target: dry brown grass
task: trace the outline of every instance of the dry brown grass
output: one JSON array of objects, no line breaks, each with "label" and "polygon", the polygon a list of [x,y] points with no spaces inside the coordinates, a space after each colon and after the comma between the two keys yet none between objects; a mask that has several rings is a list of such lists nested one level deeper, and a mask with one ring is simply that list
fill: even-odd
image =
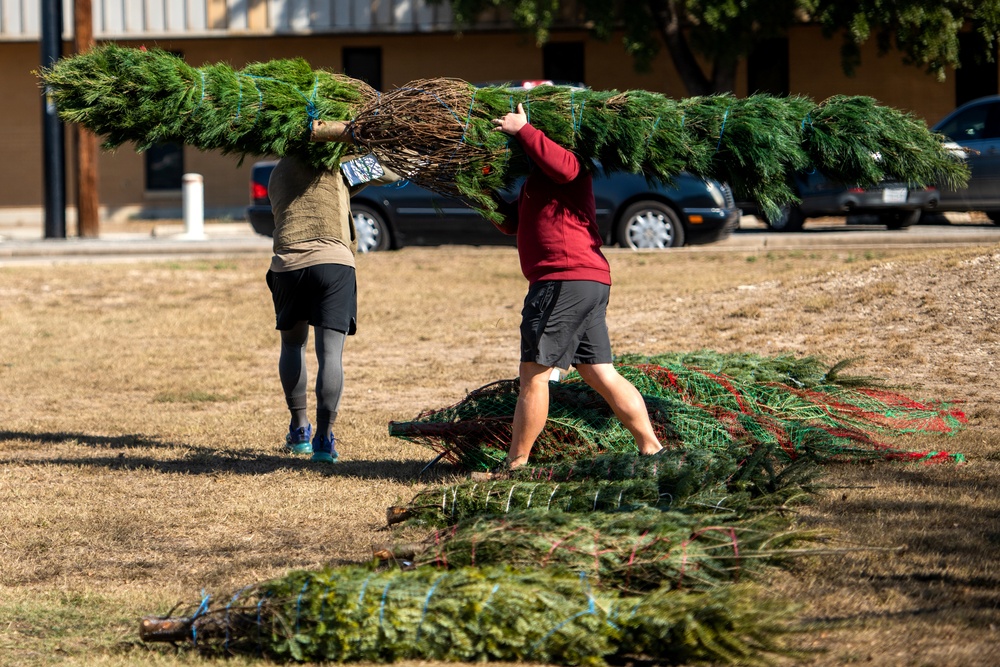
[{"label": "dry brown grass", "polygon": [[[516,374],[517,323],[525,286],[510,248],[414,248],[359,258],[361,329],[346,349],[347,388],[337,429],[343,461],[329,470],[284,455],[279,447],[287,420],[276,375],[276,335],[263,276],[268,258],[0,268],[0,381],[5,399],[0,404],[0,665],[204,665],[203,660],[137,645],[138,618],[198,597],[202,588],[219,594],[297,568],[364,558],[372,543],[385,541],[385,507],[408,499],[429,480],[417,478],[431,453],[387,435],[387,422],[455,402],[476,386]],[[904,446],[962,451],[970,457],[968,466],[843,465],[829,469],[834,489],[803,513],[802,523],[836,529],[845,544],[908,547],[900,556],[874,552],[799,561],[791,572],[774,574],[770,587],[803,603],[801,617],[822,627],[799,638],[802,645],[822,649],[808,664],[993,665],[1000,663],[1000,578],[996,553],[1000,545],[1000,410],[996,406],[1000,248],[883,253],[682,251],[659,253],[609,252],[615,280],[609,317],[615,351],[645,353],[700,349],[864,358],[855,371],[885,377],[920,398],[964,399],[971,424],[952,440],[911,437]]]}]

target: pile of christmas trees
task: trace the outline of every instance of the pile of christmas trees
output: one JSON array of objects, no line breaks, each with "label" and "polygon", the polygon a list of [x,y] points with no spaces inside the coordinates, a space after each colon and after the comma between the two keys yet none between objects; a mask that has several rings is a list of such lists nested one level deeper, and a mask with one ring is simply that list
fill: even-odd
[{"label": "pile of christmas trees", "polygon": [[[550,418],[530,465],[499,475],[484,475],[425,489],[404,506],[387,508],[388,525],[428,531],[421,540],[392,542],[376,549],[371,563],[290,574],[214,600],[208,596],[177,617],[144,619],[139,633],[147,641],[186,641],[208,653],[252,653],[297,660],[388,661],[403,659],[528,661],[594,665],[640,659],[674,664],[696,661],[756,663],[776,653],[794,652],[785,639],[794,625],[792,606],[765,594],[759,583],[800,554],[824,555],[826,536],[796,528],[788,511],[820,490],[823,463],[844,460],[962,460],[958,454],[896,450],[878,439],[906,432],[954,433],[965,416],[945,404],[919,403],[868,378],[843,375],[843,363],[828,369],[816,359],[702,353],[620,358],[620,366],[667,419],[656,422],[667,447],[657,456],[640,456],[613,417],[599,414],[603,401],[573,377],[553,385]],[[426,423],[434,427],[412,438],[446,454],[459,470],[480,469],[505,451],[504,434],[481,425],[511,422],[516,390],[506,382],[473,393],[459,405],[427,414],[404,428]]]}]

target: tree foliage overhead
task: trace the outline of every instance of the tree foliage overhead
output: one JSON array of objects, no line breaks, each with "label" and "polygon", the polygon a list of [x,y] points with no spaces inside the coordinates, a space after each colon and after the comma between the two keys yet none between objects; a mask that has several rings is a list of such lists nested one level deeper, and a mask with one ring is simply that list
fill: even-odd
[{"label": "tree foliage overhead", "polygon": [[[860,64],[860,47],[874,38],[880,52],[899,51],[907,63],[921,67],[943,79],[947,67],[959,65],[959,33],[967,28],[980,36],[985,56],[992,57],[1000,30],[1000,0],[772,0],[578,0],[576,16],[567,16],[560,10],[560,0],[450,0],[457,21],[467,26],[474,26],[477,18],[490,7],[508,10],[516,24],[533,31],[539,43],[547,41],[551,29],[563,23],[588,26],[596,37],[606,39],[621,31],[624,49],[634,57],[638,69],[646,68],[661,49],[666,48],[690,95],[732,91],[737,63],[764,40],[785,35],[792,25],[809,23],[821,26],[826,37],[840,38],[843,68],[849,74]],[[707,73],[699,61],[710,63]]]}]

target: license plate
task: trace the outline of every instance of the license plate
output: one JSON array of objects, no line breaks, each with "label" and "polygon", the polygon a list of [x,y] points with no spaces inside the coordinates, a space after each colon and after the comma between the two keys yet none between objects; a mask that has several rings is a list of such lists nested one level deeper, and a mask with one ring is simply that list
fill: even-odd
[{"label": "license plate", "polygon": [[883,190],[883,203],[905,203],[907,199],[907,188],[887,188]]}]

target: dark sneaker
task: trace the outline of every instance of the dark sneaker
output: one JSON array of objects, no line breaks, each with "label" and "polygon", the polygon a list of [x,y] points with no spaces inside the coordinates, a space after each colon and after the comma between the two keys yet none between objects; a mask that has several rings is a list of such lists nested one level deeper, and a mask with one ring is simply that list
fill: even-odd
[{"label": "dark sneaker", "polygon": [[312,455],[311,460],[317,462],[332,463],[336,462],[339,456],[335,448],[335,439],[332,435],[328,437],[317,434],[312,443]]},{"label": "dark sneaker", "polygon": [[285,449],[291,453],[296,454],[308,454],[312,453],[313,449],[311,441],[312,439],[312,426],[310,424],[304,427],[292,428],[286,436]]}]

